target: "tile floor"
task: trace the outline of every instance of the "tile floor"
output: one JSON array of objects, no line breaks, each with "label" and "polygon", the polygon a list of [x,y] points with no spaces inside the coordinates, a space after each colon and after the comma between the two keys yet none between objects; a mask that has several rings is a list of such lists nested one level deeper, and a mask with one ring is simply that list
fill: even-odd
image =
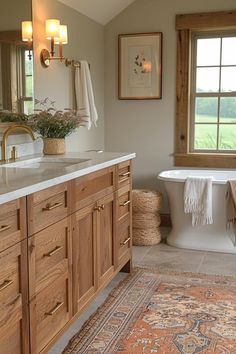
[{"label": "tile floor", "polygon": [[[162,242],[161,244],[154,246],[133,247],[133,265],[147,265],[151,267],[157,266],[161,269],[163,268],[171,270],[180,271],[197,272],[210,274],[231,275],[236,275],[236,255],[232,254],[188,250],[171,247]],[[83,324],[96,309],[103,303],[110,292],[127,274],[119,273],[116,277],[102,293],[96,299],[79,319],[74,323],[49,352],[48,354],[60,354],[72,336],[77,333]],[[162,228],[162,236],[166,236],[169,232],[169,228]]]}]

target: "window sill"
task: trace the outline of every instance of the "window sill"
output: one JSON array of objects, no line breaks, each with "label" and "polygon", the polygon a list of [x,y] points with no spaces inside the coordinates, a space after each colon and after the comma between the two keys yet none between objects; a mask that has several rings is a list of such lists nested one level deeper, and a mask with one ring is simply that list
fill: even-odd
[{"label": "window sill", "polygon": [[197,167],[220,168],[236,168],[236,154],[227,154],[221,153],[223,154],[209,153],[185,153],[187,154],[181,153],[175,153],[174,156],[174,164],[175,166],[186,167]]}]

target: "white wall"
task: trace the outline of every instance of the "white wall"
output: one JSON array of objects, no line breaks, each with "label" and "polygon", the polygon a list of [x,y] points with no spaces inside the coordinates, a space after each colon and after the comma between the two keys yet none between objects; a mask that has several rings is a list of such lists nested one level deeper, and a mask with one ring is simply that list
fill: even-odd
[{"label": "white wall", "polygon": [[74,151],[90,149],[104,149],[104,26],[99,24],[69,7],[55,0],[33,0],[34,39],[35,89],[35,98],[41,99],[47,97],[56,102],[55,107],[60,109],[67,108],[73,108],[74,99],[74,94],[72,88],[72,71],[63,64],[59,62],[52,62],[49,68],[46,69],[42,67],[39,60],[40,52],[42,48],[50,48],[50,42],[45,39],[45,20],[49,18],[56,18],[60,19],[61,23],[68,26],[69,45],[63,46],[64,56],[74,59],[83,59],[88,61],[91,65],[91,73],[95,96],[95,100],[99,116],[98,127],[88,131],[86,128],[79,128],[77,132],[68,137],[66,143],[66,147],[67,151]]},{"label": "white wall", "polygon": [[[132,4],[105,27],[105,142],[106,150],[113,151],[133,151],[137,153],[137,157],[134,163],[134,186],[164,190],[163,184],[156,179],[157,174],[162,170],[173,168],[173,159],[171,155],[174,150],[175,91],[176,48],[175,15],[182,13],[204,12],[236,9],[235,0],[176,0],[137,0]],[[156,32],[163,32],[163,96],[162,100],[144,101],[134,101],[118,100],[117,96],[118,86],[118,38],[118,34],[125,33]],[[166,201],[163,209],[165,213],[168,209]]]}]

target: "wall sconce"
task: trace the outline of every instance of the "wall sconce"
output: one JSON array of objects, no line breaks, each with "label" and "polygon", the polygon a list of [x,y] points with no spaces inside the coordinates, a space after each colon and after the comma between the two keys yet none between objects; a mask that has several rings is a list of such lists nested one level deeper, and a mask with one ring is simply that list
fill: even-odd
[{"label": "wall sconce", "polygon": [[[62,61],[64,58],[62,52],[62,45],[67,44],[68,42],[67,30],[67,26],[63,25],[60,25],[60,21],[55,19],[48,19],[50,20],[46,20],[46,38],[50,40],[51,42],[51,49],[50,53],[47,49],[42,49],[40,56],[41,64],[45,67],[49,67],[51,59],[52,60],[58,60]],[[59,56],[55,56],[55,53],[54,48],[55,44],[59,44]]]},{"label": "wall sconce", "polygon": [[59,45],[59,58],[63,59],[62,49],[62,45],[68,44],[68,43],[67,26],[65,25],[60,25],[59,34],[59,38],[56,39],[55,43]]},{"label": "wall sconce", "polygon": [[32,21],[23,21],[22,24],[22,41],[27,42],[28,44],[28,55],[30,61],[32,58],[32,52],[33,34]]}]

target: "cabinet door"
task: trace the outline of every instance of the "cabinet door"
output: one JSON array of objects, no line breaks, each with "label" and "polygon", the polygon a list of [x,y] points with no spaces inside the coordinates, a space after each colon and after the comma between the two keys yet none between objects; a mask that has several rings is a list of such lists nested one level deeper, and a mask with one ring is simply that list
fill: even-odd
[{"label": "cabinet door", "polygon": [[73,301],[74,313],[76,313],[82,309],[89,301],[93,296],[97,289],[97,277],[96,273],[97,251],[96,233],[97,225],[97,212],[94,205],[92,205],[82,209],[76,213],[72,215],[73,221],[73,239],[72,243],[73,247],[72,251],[73,253]]},{"label": "cabinet door", "polygon": [[97,238],[98,242],[97,246],[98,254],[97,262],[98,276],[98,286],[102,286],[103,284],[108,283],[112,276],[114,272],[114,235],[115,227],[114,229],[115,214],[115,210],[114,194],[109,195],[98,202],[98,234]]}]

